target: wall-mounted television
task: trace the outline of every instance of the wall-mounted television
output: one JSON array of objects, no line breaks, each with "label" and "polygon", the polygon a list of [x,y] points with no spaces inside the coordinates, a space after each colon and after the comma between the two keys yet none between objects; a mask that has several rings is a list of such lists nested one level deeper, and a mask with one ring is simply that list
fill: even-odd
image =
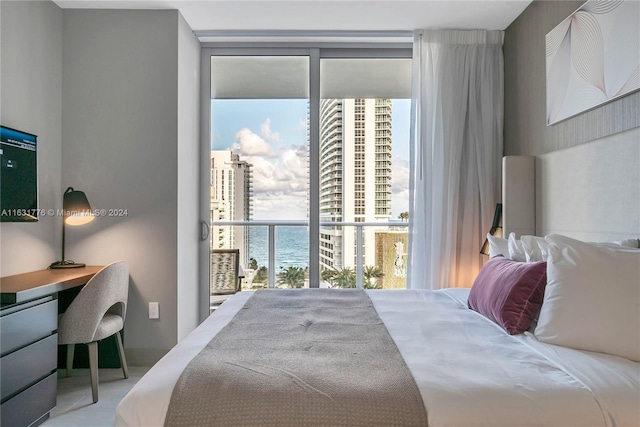
[{"label": "wall-mounted television", "polygon": [[38,220],[38,190],[37,167],[37,136],[32,134],[0,125],[0,222],[32,222]]}]

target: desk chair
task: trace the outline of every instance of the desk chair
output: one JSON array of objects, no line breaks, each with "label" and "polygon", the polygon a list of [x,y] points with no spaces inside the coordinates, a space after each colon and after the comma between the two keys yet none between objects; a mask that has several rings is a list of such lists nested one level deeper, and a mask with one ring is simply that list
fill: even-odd
[{"label": "desk chair", "polygon": [[98,402],[98,347],[97,342],[115,334],[124,377],[128,379],[128,370],[124,353],[120,331],[123,329],[128,295],[129,277],[129,265],[127,261],[121,261],[107,265],[95,274],[87,283],[59,319],[58,332],[58,343],[67,345],[67,376],[71,376],[75,344],[88,344],[93,403]]},{"label": "desk chair", "polygon": [[231,296],[240,290],[239,267],[239,249],[212,249],[210,256],[210,311],[214,310]]}]

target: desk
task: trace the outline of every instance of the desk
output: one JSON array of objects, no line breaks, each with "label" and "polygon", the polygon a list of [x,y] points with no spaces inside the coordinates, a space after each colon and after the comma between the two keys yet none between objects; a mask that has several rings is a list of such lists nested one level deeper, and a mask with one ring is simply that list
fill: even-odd
[{"label": "desk", "polygon": [[20,304],[33,299],[55,294],[61,291],[75,287],[82,286],[104,266],[88,266],[83,268],[59,269],[48,269],[10,276],[0,278],[1,290],[1,303],[3,307],[8,304]]},{"label": "desk", "polygon": [[100,265],[64,270],[43,270],[0,278],[1,295],[0,316],[0,392],[1,396],[0,413],[0,424],[10,426],[26,426],[34,423],[39,424],[47,419],[50,411],[56,404],[57,382],[57,340],[58,292],[82,286],[102,268]]}]

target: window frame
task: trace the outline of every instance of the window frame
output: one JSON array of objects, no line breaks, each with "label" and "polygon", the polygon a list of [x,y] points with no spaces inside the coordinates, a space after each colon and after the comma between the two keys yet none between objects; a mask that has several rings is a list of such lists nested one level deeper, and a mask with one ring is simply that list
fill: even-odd
[{"label": "window frame", "polygon": [[[279,43],[221,42],[219,43],[201,43],[200,88],[200,199],[201,237],[199,256],[200,305],[199,310],[201,322],[209,315],[209,260],[210,192],[211,176],[210,169],[211,131],[211,56],[305,56],[309,58],[309,216],[308,220],[309,234],[309,287],[318,287],[320,282],[320,257],[321,251],[320,218],[320,59],[377,59],[392,58],[411,59],[413,47],[411,42],[335,42],[303,43],[297,42]],[[270,274],[275,274],[275,266],[269,266]]]}]

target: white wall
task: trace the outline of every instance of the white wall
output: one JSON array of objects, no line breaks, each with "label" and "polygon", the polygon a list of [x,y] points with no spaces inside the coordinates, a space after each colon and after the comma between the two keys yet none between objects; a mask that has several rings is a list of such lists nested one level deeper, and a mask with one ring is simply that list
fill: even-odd
[{"label": "white wall", "polygon": [[[62,206],[61,170],[62,25],[63,17],[62,10],[50,1],[40,2],[1,1],[0,6],[0,43],[1,83],[0,122],[4,125],[38,135],[38,157],[39,207],[58,209]],[[47,216],[34,223],[0,223],[0,276],[12,275],[45,268],[60,257],[61,229],[61,219]]]},{"label": "white wall", "polygon": [[640,128],[634,128],[623,132],[569,148],[548,153],[537,157],[535,167],[536,195],[536,233],[541,236],[556,233],[587,241],[612,241],[640,237]]},{"label": "white wall", "polygon": [[[69,257],[91,264],[103,264],[119,259],[130,260],[131,285],[124,338],[127,355],[133,365],[151,363],[178,342],[178,323],[183,333],[195,325],[188,314],[178,319],[178,305],[192,304],[193,313],[197,310],[193,299],[198,287],[195,274],[178,277],[178,272],[190,270],[197,248],[197,236],[192,215],[182,215],[182,210],[196,210],[191,192],[178,196],[178,187],[187,187],[196,180],[197,166],[191,165],[187,174],[179,180],[179,172],[184,173],[198,146],[196,116],[198,99],[193,99],[198,76],[189,76],[190,60],[195,71],[200,67],[194,56],[195,44],[185,36],[186,28],[177,11],[125,10],[68,10],[64,12],[63,59],[62,184],[84,190],[94,209],[127,209],[126,216],[102,217],[67,234]],[[160,320],[148,320],[149,301],[159,301]]]},{"label": "white wall", "polygon": [[178,306],[178,341],[197,326],[199,320],[198,313],[198,284],[199,189],[199,170],[198,165],[199,136],[200,58],[200,44],[191,29],[181,15],[178,15],[178,141],[177,149],[178,169],[178,244],[177,296]]}]

